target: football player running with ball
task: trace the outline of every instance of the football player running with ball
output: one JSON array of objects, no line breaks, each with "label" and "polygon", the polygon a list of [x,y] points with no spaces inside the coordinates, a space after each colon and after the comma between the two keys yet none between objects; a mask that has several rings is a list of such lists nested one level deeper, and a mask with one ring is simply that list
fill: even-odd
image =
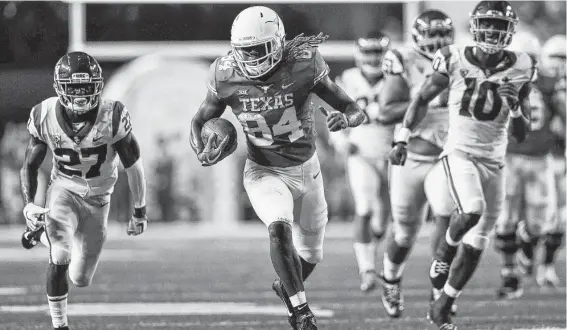
[{"label": "football player running with ball", "polygon": [[441,330],[456,329],[450,317],[451,307],[477,268],[483,250],[487,247],[490,233],[501,212],[504,198],[504,166],[510,120],[513,135],[519,141],[523,141],[529,131],[530,119],[529,95],[531,87],[531,81],[536,73],[535,62],[528,54],[511,52],[504,50],[511,42],[518,20],[510,4],[505,1],[480,1],[470,13],[470,28],[477,46],[461,47],[449,46],[437,51],[433,61],[433,71],[412,101],[404,118],[402,126],[396,137],[391,160],[401,163],[407,153],[406,147],[410,136],[427,112],[429,102],[449,87],[449,126],[447,139],[441,157],[446,174],[445,179],[451,194],[458,209],[451,216],[449,227],[444,238],[440,239],[430,270],[430,278],[434,288],[444,291],[430,306],[428,316]]},{"label": "football player running with ball", "polygon": [[[414,128],[407,144],[407,153],[404,159],[390,168],[390,190],[392,205],[393,228],[388,239],[383,259],[382,284],[382,301],[387,314],[392,317],[400,317],[404,308],[404,301],[401,289],[401,280],[405,264],[426,214],[427,200],[427,193],[440,194],[439,178],[430,177],[429,173],[436,163],[446,140],[449,114],[447,107],[449,91],[446,90],[428,104],[428,111],[421,123]],[[412,31],[414,48],[393,49],[386,53],[383,63],[383,70],[386,75],[380,99],[380,120],[387,123],[400,122],[408,107],[410,98],[418,93],[427,76],[433,72],[431,63],[436,51],[453,43],[454,30],[451,19],[444,13],[438,10],[428,10],[419,14],[414,21]],[[443,234],[447,228],[449,217],[455,207],[452,199],[433,199],[431,205],[437,218],[437,224]],[[444,174],[437,172],[437,176]],[[444,195],[449,195],[448,190]],[[435,292],[437,296],[441,293]]]},{"label": "football player running with ball", "polygon": [[[555,182],[553,162],[551,152],[555,144],[556,139],[551,129],[551,121],[562,111],[558,111],[557,92],[555,91],[556,79],[539,70],[537,77],[529,96],[531,108],[531,132],[523,143],[519,143],[511,139],[508,144],[505,170],[506,180],[506,196],[502,214],[496,225],[495,247],[503,256],[503,266],[501,272],[502,283],[497,292],[497,298],[511,299],[520,297],[523,292],[520,273],[529,276],[533,273],[534,250],[545,228],[555,217],[557,201],[556,186],[562,182]],[[527,32],[519,32],[514,37],[509,49],[515,51],[524,51],[534,58],[539,59],[542,46],[536,36]],[[566,121],[563,116],[561,122]]]},{"label": "football player running with ball", "polygon": [[[147,227],[145,203],[146,186],[139,146],[133,133],[129,113],[121,102],[101,99],[103,80],[101,67],[94,58],[84,52],[72,52],[62,57],[55,66],[54,87],[58,97],[49,98],[32,108],[27,126],[31,135],[26,151],[24,164],[20,172],[22,193],[25,207],[23,211],[29,230],[23,235],[22,242],[28,248],[34,245],[31,241],[43,241],[42,236],[47,238],[49,253],[49,262],[47,272],[47,296],[53,327],[57,329],[69,329],[67,315],[68,277],[78,288],[90,285],[97,266],[106,235],[107,222],[110,205],[110,197],[118,176],[118,156],[125,169],[134,201],[134,214],[129,223],[127,231],[128,235],[140,235]],[[45,157],[48,148],[53,152],[53,166],[50,183],[47,190],[45,208],[33,203],[37,188],[37,177],[39,168]]]},{"label": "football player running with ball", "polygon": [[220,117],[228,105],[241,123],[247,138],[248,156],[244,171],[244,186],[257,215],[268,227],[272,265],[279,277],[271,286],[287,307],[291,326],[298,330],[317,330],[315,318],[307,303],[304,282],[323,257],[323,243],[327,214],[322,175],[315,148],[314,112],[307,100],[310,93],[314,93],[336,110],[329,113],[326,121],[331,131],[359,126],[366,118],[364,112],[328,76],[329,69],[316,47],[327,38],[321,35],[309,37],[300,35],[286,43],[283,22],[273,10],[260,6],[246,8],[234,20],[231,32],[231,51],[228,55],[215,59],[207,82],[208,94],[191,123],[191,144],[203,166],[214,165],[230,154],[231,149],[225,150],[228,136],[216,147],[209,141],[218,139],[213,133],[205,145],[201,139],[202,126],[210,119]]},{"label": "football player running with ball", "polygon": [[381,69],[383,55],[389,48],[391,40],[380,31],[372,31],[367,36],[356,40],[354,57],[357,66],[346,70],[336,78],[336,83],[363,108],[370,120],[353,130],[346,130],[331,136],[332,143],[337,150],[346,156],[346,170],[351,193],[355,204],[354,233],[354,251],[361,278],[360,291],[367,292],[373,290],[378,284],[375,264],[377,243],[381,240],[386,231],[390,216],[390,202],[388,188],[388,155],[394,134],[394,125],[382,125],[376,120],[379,112],[378,101],[383,84],[383,73]]}]

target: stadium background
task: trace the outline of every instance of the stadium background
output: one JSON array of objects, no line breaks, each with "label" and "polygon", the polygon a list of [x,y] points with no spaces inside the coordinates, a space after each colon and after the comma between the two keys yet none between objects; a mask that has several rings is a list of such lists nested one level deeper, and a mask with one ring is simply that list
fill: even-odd
[{"label": "stadium background", "polygon": [[[57,59],[69,50],[85,49],[101,61],[106,82],[105,96],[121,99],[132,112],[134,129],[141,143],[149,186],[149,211],[153,221],[203,221],[235,225],[240,220],[256,220],[241,183],[241,172],[245,154],[245,144],[241,133],[239,150],[224,163],[212,169],[201,169],[188,146],[188,129],[190,120],[205,94],[204,81],[208,63],[228,50],[229,33],[232,20],[247,4],[207,4],[173,3],[164,4],[104,3],[71,4],[63,2],[0,2],[0,149],[0,223],[22,224],[18,173],[22,162],[28,134],[24,126],[31,107],[45,98],[55,95],[52,88],[52,68]],[[470,42],[468,30],[468,10],[475,5],[470,1],[447,2],[425,1],[404,3],[312,4],[268,4],[282,16],[289,38],[301,33],[314,34],[322,31],[331,37],[322,50],[329,63],[333,77],[353,64],[351,52],[353,40],[373,29],[383,29],[398,45],[410,40],[408,26],[419,10],[429,8],[443,8],[455,22],[457,44]],[[319,154],[322,164],[331,221],[349,221],[353,208],[344,176],[343,157],[336,154],[328,144],[328,132],[318,114]],[[544,41],[551,36],[565,31],[565,1],[530,2],[513,1],[521,19],[520,29],[531,30]],[[114,194],[111,220],[125,221],[130,213],[127,202],[129,193],[122,175]],[[43,167],[43,188],[51,165],[47,160]],[[147,56],[134,60],[137,56],[158,50],[162,55]],[[232,115],[227,111],[223,117],[231,119]]]}]

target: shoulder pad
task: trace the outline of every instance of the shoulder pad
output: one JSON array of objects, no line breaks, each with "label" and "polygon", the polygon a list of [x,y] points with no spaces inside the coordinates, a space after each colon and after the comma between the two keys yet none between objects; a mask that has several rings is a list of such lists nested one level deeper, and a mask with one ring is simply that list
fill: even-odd
[{"label": "shoulder pad", "polygon": [[131,129],[130,117],[123,103],[119,101],[110,101],[109,99],[108,103],[113,106],[109,109],[112,109],[112,138],[116,137],[122,127],[125,132],[129,132]]},{"label": "shoulder pad", "polygon": [[214,94],[218,96],[219,94],[219,85],[227,81],[234,76],[235,73],[238,68],[236,62],[231,53],[224,56],[217,58],[210,66],[209,71],[206,82],[207,88]]},{"label": "shoulder pad", "polygon": [[454,61],[454,54],[459,51],[454,45],[450,45],[442,48],[437,51],[434,56],[432,63],[433,70],[437,72],[441,73],[445,75],[449,75],[451,63]]},{"label": "shoulder pad", "polygon": [[305,79],[311,80],[313,86],[317,84],[322,79],[329,74],[330,70],[326,62],[316,47],[312,47],[301,51],[298,55],[289,55],[294,57],[286,60],[294,75],[299,75]]},{"label": "shoulder pad", "polygon": [[389,49],[384,56],[382,64],[382,71],[386,74],[395,75],[404,73],[406,69],[404,63],[404,57],[400,51],[396,49]]}]

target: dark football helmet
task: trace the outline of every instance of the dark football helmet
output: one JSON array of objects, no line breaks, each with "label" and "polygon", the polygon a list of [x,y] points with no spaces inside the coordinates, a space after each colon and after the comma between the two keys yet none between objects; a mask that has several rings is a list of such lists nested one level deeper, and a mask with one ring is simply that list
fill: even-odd
[{"label": "dark football helmet", "polygon": [[436,51],[444,47],[454,43],[454,29],[452,21],[446,14],[438,10],[426,10],[419,14],[414,21],[411,32],[413,41],[416,48],[423,54],[432,59]]},{"label": "dark football helmet", "polygon": [[512,41],[512,37],[516,31],[516,27],[518,23],[518,18],[509,2],[505,1],[480,1],[474,8],[470,15],[470,30],[477,45],[486,53],[493,54],[498,52],[509,46]]},{"label": "dark football helmet", "polygon": [[390,38],[380,31],[372,31],[365,36],[356,40],[355,47],[354,57],[356,65],[366,74],[370,76],[376,76],[381,74],[381,65],[383,56],[390,47],[391,42]]},{"label": "dark football helmet", "polygon": [[72,52],[65,55],[59,59],[55,66],[54,75],[54,88],[63,106],[72,111],[79,114],[92,110],[98,106],[104,83],[103,84],[102,69],[98,62],[91,56],[83,52]]}]

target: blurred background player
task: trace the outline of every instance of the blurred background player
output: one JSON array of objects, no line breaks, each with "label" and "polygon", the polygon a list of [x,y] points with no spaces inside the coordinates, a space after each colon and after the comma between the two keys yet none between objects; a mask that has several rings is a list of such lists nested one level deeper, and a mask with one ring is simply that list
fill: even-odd
[{"label": "blurred background player", "polygon": [[[427,105],[429,109],[423,121],[416,127],[408,141],[406,160],[401,164],[390,168],[390,186],[393,226],[383,258],[383,269],[381,275],[383,282],[382,302],[387,314],[392,317],[400,317],[404,307],[404,301],[401,289],[401,280],[405,264],[427,211],[427,203],[426,190],[433,190],[435,194],[445,187],[438,184],[435,179],[426,180],[428,174],[437,161],[446,140],[448,125],[448,116],[447,103],[449,94],[446,90]],[[427,76],[433,72],[431,62],[436,51],[454,43],[454,29],[451,19],[444,13],[438,10],[426,10],[418,15],[413,22],[412,30],[413,48],[392,49],[384,57],[383,70],[386,75],[380,99],[380,120],[389,124],[401,121],[408,107],[411,97],[418,93]],[[438,231],[444,233],[447,228],[449,216],[455,207],[449,197],[444,205],[435,209],[435,213],[439,217],[438,224],[444,229]]]},{"label": "blurred background player", "polygon": [[[554,174],[553,160],[551,154],[556,139],[551,130],[550,124],[553,118],[558,115],[557,105],[553,102],[554,96],[555,78],[537,71],[539,75],[532,77],[536,80],[529,95],[531,110],[531,128],[526,140],[520,143],[513,139],[508,142],[505,171],[506,181],[506,195],[503,210],[496,226],[495,248],[500,252],[503,258],[503,267],[501,271],[501,285],[497,292],[497,297],[510,299],[520,297],[523,292],[519,271],[525,275],[532,276],[534,250],[541,236],[542,228],[551,222],[556,212],[556,184]],[[536,36],[528,32],[519,32],[514,37],[508,50],[518,52],[526,52],[539,62],[542,46]],[[520,267],[516,270],[516,257]]]},{"label": "blurred background player", "polygon": [[379,31],[373,31],[356,41],[354,56],[356,67],[345,70],[341,75],[336,77],[336,82],[366,113],[369,119],[366,123],[352,130],[346,130],[331,136],[334,145],[342,154],[346,154],[346,170],[348,178],[348,182],[355,206],[354,229],[354,250],[361,278],[360,291],[367,292],[377,287],[378,280],[375,267],[376,248],[386,230],[390,216],[390,203],[388,189],[388,169],[387,156],[393,139],[394,125],[382,125],[377,120],[379,110],[378,101],[383,83],[383,73],[381,69],[382,58],[385,52],[389,49],[391,41],[386,35]]},{"label": "blurred background player", "polygon": [[540,79],[546,79],[548,83],[547,88],[550,93],[548,100],[555,109],[559,115],[554,118],[551,124],[556,138],[556,143],[552,151],[557,203],[557,208],[555,214],[550,223],[544,226],[543,244],[544,252],[542,262],[537,268],[536,281],[541,286],[551,286],[556,287],[560,285],[560,280],[555,271],[555,257],[564,239],[566,216],[565,174],[566,170],[565,159],[565,135],[566,77],[566,35],[555,35],[546,41],[543,47],[539,75]]},{"label": "blurred background player", "polygon": [[[28,240],[40,240],[39,236],[46,234],[49,248],[49,263],[47,271],[47,296],[53,327],[57,329],[68,329],[67,308],[68,284],[67,269],[72,282],[80,288],[91,284],[105,239],[111,193],[118,177],[118,155],[126,171],[134,202],[134,212],[127,229],[128,235],[138,235],[144,232],[147,226],[145,202],[146,188],[139,146],[133,133],[129,114],[121,102],[101,99],[100,95],[104,86],[101,67],[94,58],[84,52],[73,52],[63,56],[56,64],[54,72],[54,87],[58,97],[51,97],[32,108],[28,123],[30,137],[23,166],[21,170],[21,189],[25,207],[23,211],[30,233],[23,236],[24,247],[34,246]],[[53,154],[53,167],[44,208],[33,203],[37,190],[37,173],[49,147]]]},{"label": "blurred background player", "polygon": [[201,139],[201,129],[208,120],[221,116],[228,105],[241,123],[247,139],[248,155],[244,171],[244,186],[256,213],[268,228],[272,264],[278,276],[272,287],[288,308],[289,322],[294,330],[317,330],[315,318],[307,303],[304,282],[323,257],[323,244],[325,229],[328,220],[322,175],[315,144],[314,112],[308,99],[310,93],[314,93],[334,109],[327,117],[328,128],[332,131],[359,126],[366,118],[364,112],[328,76],[329,68],[316,47],[327,38],[321,35],[306,38],[301,35],[286,43],[284,26],[279,16],[268,7],[257,6],[244,9],[234,20],[231,32],[232,52],[213,63],[207,83],[208,91],[206,98],[192,121],[191,144],[203,166],[213,165],[228,156],[234,149],[226,151],[227,138],[215,148],[211,145],[217,134],[212,134],[205,145]]},{"label": "blurred background player", "polygon": [[504,165],[510,119],[513,136],[519,141],[523,141],[529,130],[530,107],[528,98],[533,77],[536,73],[535,62],[527,53],[514,53],[503,50],[510,45],[519,20],[509,2],[503,1],[481,1],[473,9],[470,16],[470,28],[476,45],[465,47],[447,46],[438,51],[433,60],[433,72],[413,99],[404,118],[402,127],[396,135],[394,149],[391,154],[394,166],[401,164],[406,155],[406,146],[410,136],[427,112],[427,104],[444,90],[449,87],[449,126],[447,140],[441,155],[446,174],[446,181],[438,184],[448,184],[458,210],[452,214],[446,236],[441,239],[429,272],[432,285],[443,293],[430,305],[428,318],[440,328],[446,330],[457,329],[450,318],[451,307],[478,266],[483,250],[487,247],[490,233],[501,212],[504,196]]}]

